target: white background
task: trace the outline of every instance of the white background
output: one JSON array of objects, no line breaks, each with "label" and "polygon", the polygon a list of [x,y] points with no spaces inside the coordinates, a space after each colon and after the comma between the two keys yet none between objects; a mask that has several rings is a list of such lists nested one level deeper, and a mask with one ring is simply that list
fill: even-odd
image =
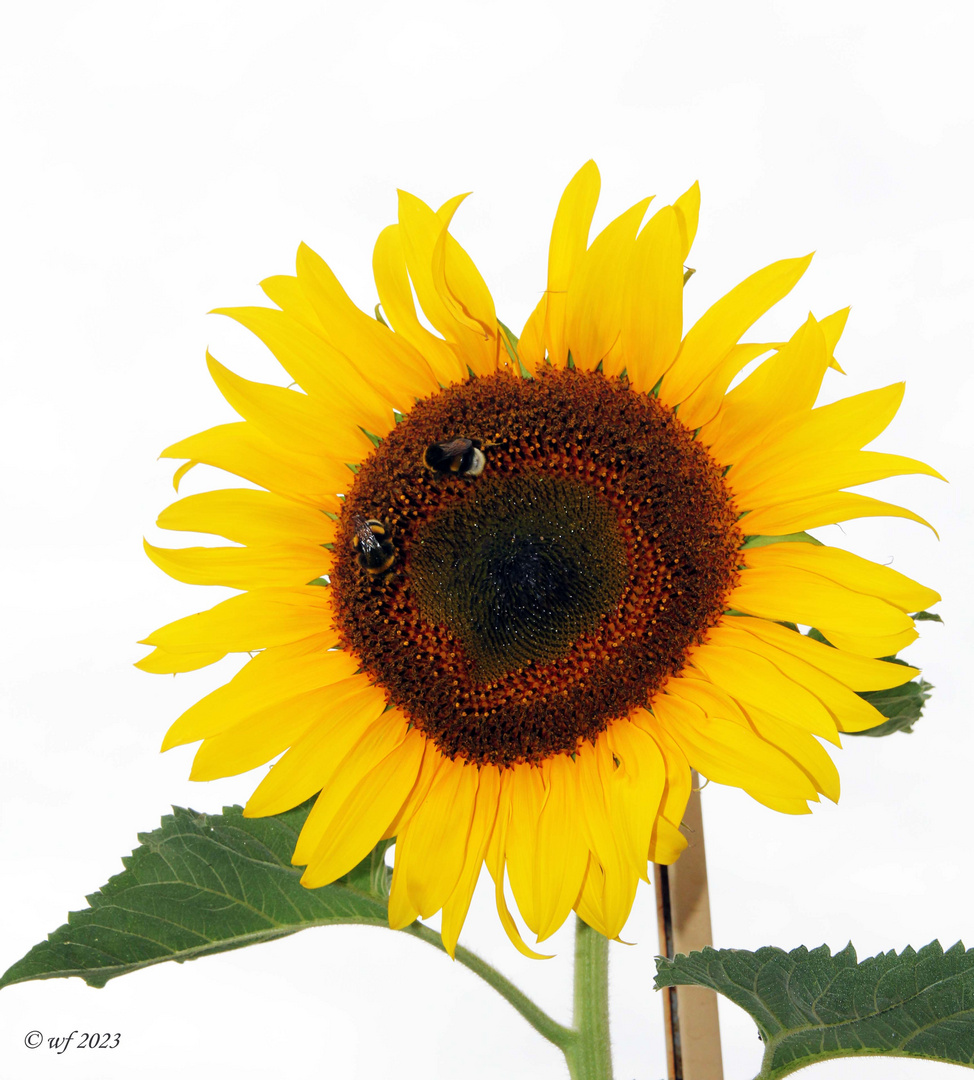
[{"label": "white background", "polygon": [[[257,280],[290,270],[299,240],[318,249],[367,311],[375,301],[370,271],[373,238],[394,216],[397,185],[435,203],[473,188],[455,231],[481,267],[504,321],[519,328],[542,290],[550,222],[563,184],[592,155],[605,181],[597,225],[651,191],[668,202],[699,178],[704,200],[687,301],[693,317],[749,272],[779,257],[819,252],[803,282],[760,328],[774,341],[805,317],[855,305],[839,354],[848,376],[829,375],[830,398],[906,378],[907,401],[878,447],[923,458],[950,476],[950,486],[917,476],[875,485],[874,494],[907,504],[937,524],[942,540],[912,522],[879,520],[824,530],[822,536],[913,575],[944,593],[944,627],[928,624],[908,655],[938,688],[914,735],[855,741],[840,753],[843,799],[804,818],[785,818],[714,784],[703,795],[717,946],[856,944],[859,954],[974,936],[970,858],[970,580],[972,403],[970,18],[966,4],[792,3],[296,3],[40,3],[7,10],[0,68],[2,119],[3,466],[4,734],[0,967],[19,958],[120,867],[119,859],[173,802],[211,811],[249,796],[257,776],[190,785],[191,747],[158,755],[162,733],[184,707],[233,673],[233,662],[171,680],[132,669],[147,631],[226,595],[169,581],[142,556],[141,541],[172,494],[163,446],[232,416],[205,375],[204,348],[250,378],[287,382],[267,352],[210,307],[260,302]],[[184,966],[164,964],[91,991],[76,979],[22,985],[0,994],[0,1073],[4,1078],[239,1077],[565,1077],[562,1058],[471,974],[424,944],[377,929],[325,929]],[[612,1000],[617,1080],[657,1080],[664,1075],[660,999],[650,990],[656,941],[651,891],[643,887],[625,936],[637,947],[613,946]],[[559,958],[542,964],[520,958],[501,933],[489,895],[478,895],[462,938],[568,1020],[571,930],[553,939]],[[744,1080],[757,1072],[761,1047],[745,1014],[721,1003],[726,1078]],[[874,1059],[818,1065],[814,1078],[947,1077],[956,1067]],[[22,1046],[26,1031],[121,1031],[119,1050],[53,1052]],[[183,491],[214,486],[215,476],[198,468]]]}]

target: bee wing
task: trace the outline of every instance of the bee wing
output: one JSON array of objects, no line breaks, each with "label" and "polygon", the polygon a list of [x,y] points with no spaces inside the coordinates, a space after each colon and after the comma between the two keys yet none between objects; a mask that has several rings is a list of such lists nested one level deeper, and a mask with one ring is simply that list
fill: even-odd
[{"label": "bee wing", "polygon": [[380,542],[366,520],[359,516],[354,519],[355,529],[355,534],[358,540],[360,549],[364,552],[369,552],[378,551],[381,546]]},{"label": "bee wing", "polygon": [[445,443],[437,444],[438,448],[446,458],[452,459],[460,457],[465,453],[472,448],[473,444],[472,440],[465,438],[457,438]]}]

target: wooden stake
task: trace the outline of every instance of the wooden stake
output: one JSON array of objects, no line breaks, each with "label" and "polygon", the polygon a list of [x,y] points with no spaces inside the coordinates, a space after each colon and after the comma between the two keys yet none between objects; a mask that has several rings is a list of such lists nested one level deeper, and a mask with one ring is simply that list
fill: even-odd
[{"label": "wooden stake", "polygon": [[[671,959],[676,953],[686,953],[712,945],[712,935],[699,784],[699,778],[695,771],[692,775],[692,792],[681,827],[689,846],[672,866],[655,865],[655,871],[660,953]],[[716,993],[706,988],[681,986],[665,989],[663,998],[669,1080],[723,1080]]]}]

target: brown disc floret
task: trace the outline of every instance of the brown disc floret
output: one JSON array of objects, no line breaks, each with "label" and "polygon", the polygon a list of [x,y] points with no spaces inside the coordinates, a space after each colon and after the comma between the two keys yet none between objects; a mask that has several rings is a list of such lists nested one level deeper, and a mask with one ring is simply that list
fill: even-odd
[{"label": "brown disc floret", "polygon": [[[600,374],[544,368],[534,380],[499,374],[448,388],[416,405],[361,466],[341,512],[332,582],[342,645],[355,653],[365,671],[446,756],[504,765],[568,753],[638,706],[644,706],[720,618],[737,577],[737,551],[743,538],[720,469],[666,406]],[[356,522],[381,521],[396,554],[384,573],[366,574],[354,553]],[[467,439],[483,450],[484,467],[477,476],[428,467],[429,447]]]}]

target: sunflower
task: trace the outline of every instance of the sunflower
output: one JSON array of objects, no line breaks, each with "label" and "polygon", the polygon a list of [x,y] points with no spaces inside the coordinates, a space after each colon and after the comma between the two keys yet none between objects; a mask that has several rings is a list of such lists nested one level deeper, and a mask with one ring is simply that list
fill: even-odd
[{"label": "sunflower", "polygon": [[257,651],[234,678],[189,708],[169,729],[163,748],[202,740],[190,775],[198,781],[237,774],[277,759],[246,805],[248,816],[275,815],[317,795],[292,857],[308,887],[324,886],[350,870],[382,839],[397,838],[388,919],[395,928],[442,911],[442,941],[453,952],[484,862],[494,881],[499,917],[518,949],[530,955],[507,901],[505,874],[523,922],[543,942],[574,911],[610,939],[620,933],[649,862],[671,863],[686,845],[679,829],[694,769],[783,813],[807,813],[809,801],[839,798],[839,775],[822,745],[884,720],[857,692],[891,688],[913,678],[917,669],[883,661],[916,638],[912,616],[939,596],[890,568],[814,541],[804,530],[857,517],[916,513],[843,489],[900,473],[940,474],[913,459],[861,449],[887,426],[903,397],[900,383],[813,408],[848,312],[807,320],[787,343],[742,343],[741,336],[797,283],[811,257],[779,261],[743,280],[683,334],[684,269],[699,217],[697,185],[643,223],[650,200],[641,200],[587,243],[600,183],[592,161],[574,176],[560,201],[551,235],[546,289],[518,339],[498,320],[487,285],[448,229],[461,197],[436,210],[402,192],[397,223],[382,230],[375,247],[376,317],[357,309],[325,262],[302,245],[295,275],[271,277],[261,285],[274,306],[222,310],[261,338],[300,389],[250,382],[207,357],[213,380],[242,419],[189,437],[163,452],[184,462],[175,477],[204,462],[252,484],[183,497],[160,515],[160,527],[223,536],[235,546],[146,549],[157,566],[183,582],[229,586],[241,594],[151,633],[143,670],[170,674],[204,667],[231,652]]}]

